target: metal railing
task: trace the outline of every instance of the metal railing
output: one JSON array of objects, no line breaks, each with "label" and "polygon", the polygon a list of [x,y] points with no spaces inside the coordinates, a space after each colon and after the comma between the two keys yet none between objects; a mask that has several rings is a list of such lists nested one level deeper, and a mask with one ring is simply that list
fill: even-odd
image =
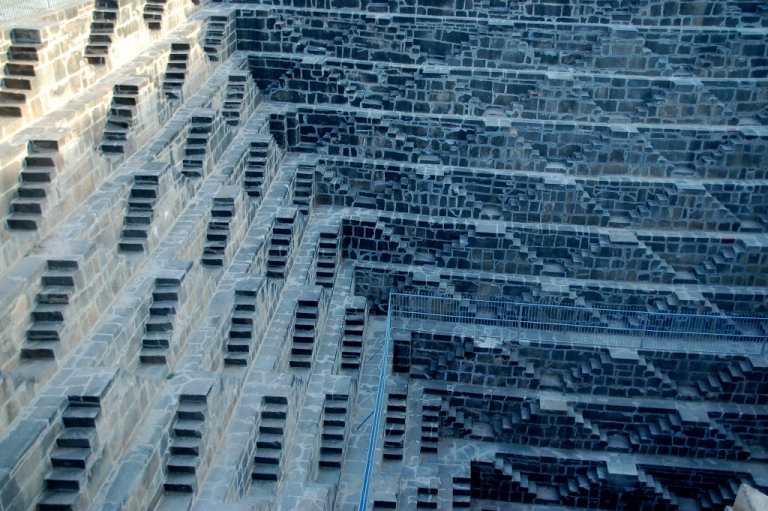
[{"label": "metal railing", "polygon": [[577,341],[599,345],[625,345],[633,347],[652,347],[656,349],[692,352],[744,353],[745,349],[750,352],[764,352],[768,339],[768,317],[756,316],[732,316],[724,314],[653,312],[631,308],[596,306],[580,306],[525,303],[500,300],[474,300],[426,295],[392,293],[390,297],[389,309],[394,327],[401,320],[420,320],[509,329],[510,337],[520,339],[526,338],[560,340],[564,342]]}]

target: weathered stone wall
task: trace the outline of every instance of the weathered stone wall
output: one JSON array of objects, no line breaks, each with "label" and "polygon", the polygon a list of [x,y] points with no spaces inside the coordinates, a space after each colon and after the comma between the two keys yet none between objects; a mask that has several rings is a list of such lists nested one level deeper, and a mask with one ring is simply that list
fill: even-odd
[{"label": "weathered stone wall", "polygon": [[[765,358],[766,268],[766,10],[754,0],[452,2],[333,1],[188,2],[99,0],[28,24],[25,19],[2,30],[0,51],[11,64],[33,56],[33,71],[21,118],[0,129],[0,322],[0,476],[2,509],[282,509],[323,510],[357,508],[367,468],[368,509],[508,509],[522,505],[563,509],[725,510],[743,483],[765,489],[768,377]],[[450,298],[434,315],[384,322],[392,291]],[[0,114],[13,115],[18,92],[27,79],[4,76]],[[39,36],[40,46],[18,43]]]}]

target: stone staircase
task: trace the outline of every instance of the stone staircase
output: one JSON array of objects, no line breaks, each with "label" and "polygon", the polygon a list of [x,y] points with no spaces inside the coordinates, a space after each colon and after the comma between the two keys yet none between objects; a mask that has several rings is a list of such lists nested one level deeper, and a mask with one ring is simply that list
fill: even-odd
[{"label": "stone staircase", "polygon": [[149,237],[149,230],[154,217],[154,208],[159,196],[159,173],[150,173],[144,172],[135,175],[133,184],[128,199],[128,205],[118,246],[121,252],[142,252],[146,250]]},{"label": "stone staircase", "polygon": [[429,485],[431,486],[419,486],[416,491],[416,509],[438,509],[439,501],[439,490],[437,486]]},{"label": "stone staircase", "polygon": [[185,81],[188,68],[190,47],[189,43],[175,42],[171,44],[171,49],[163,80],[162,87],[166,99],[183,101],[183,88]]},{"label": "stone staircase", "polygon": [[204,44],[203,48],[208,58],[212,62],[217,62],[224,59],[222,44],[226,41],[227,26],[229,21],[226,16],[210,16],[207,21],[204,39]]},{"label": "stone staircase", "polygon": [[55,358],[57,349],[61,342],[66,326],[65,313],[79,281],[79,270],[77,261],[60,259],[47,261],[47,268],[41,278],[41,288],[35,299],[35,304],[30,316],[30,324],[25,335],[25,341],[22,346],[20,354],[22,359],[46,359],[51,360]]},{"label": "stone staircase", "polygon": [[143,18],[150,30],[161,30],[163,17],[165,8],[166,0],[145,0],[143,11]]},{"label": "stone staircase", "polygon": [[50,455],[51,467],[44,479],[45,488],[36,507],[38,511],[73,511],[84,507],[86,499],[85,490],[96,458],[97,440],[96,422],[101,414],[100,402],[87,400],[70,400],[62,415],[63,429],[56,439],[55,446]]},{"label": "stone staircase", "polygon": [[298,299],[294,317],[291,351],[289,361],[289,367],[293,368],[310,369],[314,353],[314,348],[319,320],[319,306],[322,292],[316,287],[314,290],[305,291]]},{"label": "stone staircase", "polygon": [[148,319],[144,326],[145,330],[139,355],[139,361],[143,364],[167,364],[167,354],[171,341],[175,324],[177,308],[179,307],[179,295],[183,277],[162,276],[155,279]]},{"label": "stone staircase", "polygon": [[296,208],[283,208],[278,213],[273,224],[268,252],[266,275],[269,278],[285,278],[288,262],[292,248],[295,224],[297,213]]},{"label": "stone staircase", "polygon": [[409,335],[405,332],[395,330],[392,334],[393,353],[392,358],[392,373],[408,374],[411,378],[415,376],[411,374],[412,362],[412,341]]},{"label": "stone staircase", "polygon": [[240,123],[244,105],[248,106],[253,99],[252,97],[254,92],[252,82],[249,81],[249,76],[247,71],[238,71],[229,74],[224,101],[222,109],[222,114],[228,124],[233,127],[237,127]]},{"label": "stone staircase", "polygon": [[374,495],[373,505],[372,508],[374,511],[391,510],[397,510],[397,499],[396,495],[389,494],[388,492],[381,492],[381,493]]},{"label": "stone staircase", "polygon": [[251,477],[253,481],[266,482],[272,481],[277,482],[280,478],[283,459],[283,447],[288,409],[288,400],[283,396],[264,396],[262,399],[258,434]]},{"label": "stone staircase", "polygon": [[244,174],[243,186],[249,197],[259,197],[263,196],[265,185],[265,175],[267,156],[269,145],[267,140],[251,142],[246,167]]},{"label": "stone staircase", "polygon": [[395,385],[393,389],[388,392],[386,407],[384,426],[384,439],[382,449],[382,454],[383,460],[403,460],[403,455],[406,427],[407,409],[407,385],[400,387]]},{"label": "stone staircase", "polygon": [[737,358],[726,363],[722,369],[709,370],[706,375],[702,375],[693,381],[694,390],[698,392],[702,399],[724,400],[728,400],[736,386],[742,384],[747,381],[752,381],[757,375],[751,375],[753,367],[750,361],[745,358]]},{"label": "stone staircase", "polygon": [[174,421],[171,428],[171,435],[169,449],[165,462],[165,477],[163,488],[165,494],[193,494],[197,488],[197,471],[204,446],[204,440],[208,407],[208,396],[195,394],[181,394]]},{"label": "stone staircase", "polygon": [[214,120],[215,114],[212,112],[204,114],[197,114],[192,116],[184,150],[184,154],[181,173],[188,178],[202,178],[205,171],[205,165],[206,155],[208,151],[209,142],[214,126]]},{"label": "stone staircase", "polygon": [[349,396],[345,394],[326,394],[323,407],[321,437],[319,451],[318,468],[340,470],[344,456],[346,425],[348,417]]},{"label": "stone staircase", "polygon": [[536,482],[529,479],[528,475],[516,469],[512,461],[504,457],[497,456],[494,460],[494,469],[499,473],[509,480],[509,484],[520,497],[520,501],[528,503],[536,501],[538,503],[552,503],[553,499],[545,497],[544,502],[539,502],[539,488]]},{"label": "stone staircase", "polygon": [[224,264],[230,229],[230,225],[235,214],[235,194],[224,191],[213,198],[213,202],[210,214],[202,257],[201,261],[204,266],[222,268]]},{"label": "stone staircase", "polygon": [[471,508],[472,494],[472,487],[470,474],[453,476],[452,481],[452,501],[453,509],[466,509]]},{"label": "stone staircase", "polygon": [[733,272],[734,268],[738,266],[746,249],[743,240],[736,240],[736,242],[726,246],[717,254],[706,257],[701,263],[692,268],[692,273],[698,282],[704,284],[729,284],[726,282],[722,282],[723,278],[727,279],[728,274]]},{"label": "stone staircase", "polygon": [[10,230],[37,230],[44,214],[48,194],[51,190],[51,183],[55,178],[57,167],[61,163],[58,142],[47,140],[29,140],[27,152],[20,175],[20,181],[15,198],[11,201],[9,215],[5,221]]},{"label": "stone staircase", "polygon": [[114,85],[112,99],[104,130],[100,148],[103,154],[117,154],[121,155],[127,152],[126,147],[130,130],[135,121],[137,110],[139,90],[139,85],[122,83]]},{"label": "stone staircase", "polygon": [[360,366],[363,353],[363,341],[366,321],[368,314],[366,298],[356,296],[346,305],[341,343],[341,355],[340,366],[342,370],[358,370]]},{"label": "stone staircase", "polygon": [[732,479],[728,479],[722,483],[709,488],[697,499],[701,510],[716,510],[723,509],[728,505],[734,502],[739,489],[740,484]]},{"label": "stone staircase", "polygon": [[256,309],[256,299],[257,291],[250,289],[235,289],[234,305],[231,319],[229,332],[225,347],[224,358],[224,366],[247,366],[250,359],[254,330],[253,320]]},{"label": "stone staircase", "polygon": [[33,90],[37,74],[37,68],[41,56],[38,52],[44,48],[44,44],[41,42],[39,32],[17,28],[12,28],[10,32],[10,45],[7,50],[2,82],[0,89],[0,117],[8,117],[19,118],[25,115],[29,98],[27,97]]},{"label": "stone staircase", "polygon": [[317,246],[317,252],[315,266],[315,284],[327,288],[333,288],[336,275],[336,269],[340,255],[340,227],[333,230],[329,229],[320,231]]},{"label": "stone staircase", "polygon": [[639,481],[644,487],[648,488],[657,499],[667,506],[667,509],[673,510],[679,508],[679,503],[677,497],[673,494],[659,481],[651,474],[642,469],[638,468],[637,473],[637,477]]},{"label": "stone staircase", "polygon": [[567,405],[567,411],[568,415],[573,418],[575,424],[581,427],[583,431],[587,433],[596,443],[596,447],[600,447],[609,450],[624,452],[623,446],[616,439],[609,437],[607,433],[601,430],[598,425],[589,419],[583,416],[583,412],[575,409],[572,405]]},{"label": "stone staircase", "polygon": [[115,34],[115,26],[117,22],[120,8],[119,0],[95,0],[95,7],[92,16],[92,20],[88,42],[84,54],[89,64],[96,65],[104,65],[109,55],[109,51],[112,40]]},{"label": "stone staircase", "polygon": [[422,401],[421,430],[421,439],[420,448],[422,454],[430,453],[437,454],[438,450],[439,433],[440,425],[440,414],[442,407],[442,399],[437,396],[424,396]]},{"label": "stone staircase", "polygon": [[727,413],[722,413],[720,418],[712,417],[712,412],[709,416],[713,419],[710,423],[722,437],[730,442],[735,450],[739,450],[739,459],[747,460],[747,459],[763,461],[768,460],[768,424],[768,414],[758,414],[744,413],[739,415]]},{"label": "stone staircase", "polygon": [[293,194],[293,204],[303,215],[308,215],[311,209],[314,195],[314,168],[310,166],[300,165],[297,169],[294,183]]}]

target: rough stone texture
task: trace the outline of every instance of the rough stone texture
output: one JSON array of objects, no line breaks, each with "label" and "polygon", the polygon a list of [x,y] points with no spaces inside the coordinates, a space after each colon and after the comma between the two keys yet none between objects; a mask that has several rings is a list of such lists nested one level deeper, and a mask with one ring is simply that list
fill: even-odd
[{"label": "rough stone texture", "polygon": [[753,511],[768,508],[768,497],[751,487],[746,485],[745,485],[740,489],[733,507],[733,511]]},{"label": "rough stone texture", "polygon": [[[357,510],[369,465],[367,509],[716,511],[762,508],[756,492],[768,489],[768,11],[763,0],[259,0],[253,1],[97,0],[6,23],[0,37],[0,510]],[[433,316],[386,324],[391,291],[461,299],[464,317],[480,316],[480,326]],[[514,329],[498,321],[511,302],[558,311],[518,321]],[[578,311],[580,326],[604,332],[586,337],[571,329],[550,328],[563,311]],[[670,334],[683,314],[696,315],[709,330]],[[478,299],[506,301],[490,314]]]}]

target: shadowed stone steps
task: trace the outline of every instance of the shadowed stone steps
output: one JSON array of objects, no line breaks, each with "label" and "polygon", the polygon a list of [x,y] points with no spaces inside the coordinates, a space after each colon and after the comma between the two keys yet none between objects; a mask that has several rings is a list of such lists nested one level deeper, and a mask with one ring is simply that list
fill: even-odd
[{"label": "shadowed stone steps", "polygon": [[233,127],[237,127],[240,124],[244,106],[253,104],[253,97],[255,93],[255,86],[247,71],[238,71],[229,74],[226,90],[226,95],[222,109],[222,114],[228,124]]},{"label": "shadowed stone steps", "polygon": [[341,369],[350,370],[358,370],[361,363],[364,350],[363,341],[366,321],[368,314],[367,301],[362,297],[354,296],[345,308],[344,322],[341,343],[341,358],[340,365]]},{"label": "shadowed stone steps", "polygon": [[344,454],[346,434],[346,425],[348,410],[348,396],[344,394],[326,394],[323,407],[321,437],[319,451],[318,468],[324,469],[341,470]]},{"label": "shadowed stone steps", "polygon": [[298,298],[294,318],[291,348],[289,362],[289,367],[299,369],[310,369],[313,358],[319,318],[319,308],[321,293],[320,288],[316,288],[306,291]]},{"label": "shadowed stone steps", "polygon": [[11,28],[10,33],[10,44],[6,52],[6,61],[0,91],[0,117],[20,118],[24,116],[27,110],[28,94],[32,93],[35,84],[37,71],[41,58],[38,52],[44,48],[39,31],[34,29]]},{"label": "shadowed stone steps", "polygon": [[89,64],[98,66],[105,65],[108,57],[110,48],[114,34],[120,8],[119,0],[95,0],[95,8],[92,15],[92,21],[87,45],[85,49],[84,56]]},{"label": "shadowed stone steps", "polygon": [[208,151],[210,138],[213,133],[215,112],[212,111],[193,115],[191,119],[191,124],[188,129],[181,173],[188,178],[202,178],[205,171],[205,166],[206,156]]},{"label": "shadowed stone steps", "polygon": [[140,88],[143,82],[138,78],[131,83],[122,83],[114,85],[112,99],[100,147],[103,153],[121,155],[127,152],[126,147],[129,143],[129,137],[130,131],[135,122]]},{"label": "shadowed stone steps", "polygon": [[260,421],[251,477],[254,482],[277,482],[281,476],[281,467],[283,459],[283,445],[288,409],[288,400],[282,396],[264,396],[261,402]]},{"label": "shadowed stone steps", "polygon": [[124,220],[119,246],[120,252],[142,252],[146,250],[149,237],[149,232],[154,216],[154,207],[158,200],[160,192],[159,182],[160,178],[160,173],[151,173],[143,172],[135,175],[128,199],[128,206]]},{"label": "shadowed stone steps", "polygon": [[56,439],[56,446],[50,453],[51,468],[44,479],[45,489],[37,505],[37,511],[63,511],[79,509],[84,499],[82,492],[87,483],[89,468],[92,463],[96,440],[96,422],[101,414],[99,400],[87,402],[70,400],[67,407],[62,414],[63,430]]},{"label": "shadowed stone steps", "polygon": [[79,281],[77,260],[48,260],[46,270],[41,279],[41,289],[36,298],[36,304],[31,313],[31,321],[26,333],[26,340],[21,349],[21,359],[55,359],[57,348],[62,339],[66,327],[65,320],[65,313],[69,305],[71,296],[76,292],[76,285]]},{"label": "shadowed stone steps", "polygon": [[262,285],[262,281],[256,281],[249,285],[246,281],[234,291],[234,304],[230,324],[230,328],[224,351],[224,365],[242,367],[246,366],[253,355],[252,351],[254,339],[254,321],[257,308],[257,297]]},{"label": "shadowed stone steps", "polygon": [[185,272],[178,272],[174,274],[169,273],[155,279],[148,319],[144,326],[145,330],[139,355],[139,361],[143,364],[167,364],[167,353],[170,347],[176,320],[177,310],[179,306],[180,291]]},{"label": "shadowed stone steps", "polygon": [[193,494],[197,488],[197,470],[204,445],[207,427],[208,398],[211,388],[211,384],[204,384],[198,385],[194,383],[183,391],[179,398],[174,420],[171,426],[171,437],[165,461],[165,479],[163,487],[166,494]]},{"label": "shadowed stone steps", "polygon": [[302,214],[307,215],[311,209],[314,196],[314,168],[309,166],[300,165],[297,170],[295,178],[293,193],[293,204]]},{"label": "shadowed stone steps", "polygon": [[187,76],[190,47],[189,43],[176,42],[172,42],[168,61],[163,79],[162,89],[163,89],[166,99],[182,101],[184,99],[183,92],[184,84]]},{"label": "shadowed stone steps", "polygon": [[328,288],[332,288],[335,280],[337,264],[340,258],[340,243],[341,239],[339,227],[335,230],[322,230],[319,234],[315,267],[315,285],[319,285]]},{"label": "shadowed stone steps", "polygon": [[250,197],[260,197],[263,195],[265,183],[265,169],[269,147],[268,140],[251,142],[249,152],[246,168],[244,172],[243,186],[245,190]]},{"label": "shadowed stone steps", "polygon": [[231,187],[223,190],[213,198],[213,203],[211,208],[204,247],[201,261],[203,265],[210,267],[223,267],[231,224],[232,220],[235,215],[235,202],[237,195],[237,190]]},{"label": "shadowed stone steps", "polygon": [[61,161],[58,151],[58,142],[51,140],[30,140],[27,145],[27,156],[25,157],[16,196],[11,202],[9,215],[6,220],[7,227],[12,230],[37,230],[46,210],[46,199],[51,183],[56,178],[57,168]]},{"label": "shadowed stone steps", "polygon": [[160,30],[162,26],[163,15],[165,8],[166,0],[146,0],[143,9],[143,18],[147,25],[152,30]]},{"label": "shadowed stone steps", "polygon": [[383,450],[383,460],[403,460],[404,443],[406,430],[407,406],[407,386],[403,386],[393,385],[393,389],[388,392],[385,411]]},{"label": "shadowed stone steps", "polygon": [[266,276],[270,278],[285,278],[286,267],[292,250],[296,217],[298,213],[295,208],[283,208],[278,213],[275,218],[271,233],[267,261],[267,269]]},{"label": "shadowed stone steps", "polygon": [[218,16],[214,15],[209,17],[206,26],[204,38],[204,50],[209,59],[213,62],[217,62],[224,58],[223,52],[221,46],[226,42],[228,27],[228,20],[226,16]]}]

